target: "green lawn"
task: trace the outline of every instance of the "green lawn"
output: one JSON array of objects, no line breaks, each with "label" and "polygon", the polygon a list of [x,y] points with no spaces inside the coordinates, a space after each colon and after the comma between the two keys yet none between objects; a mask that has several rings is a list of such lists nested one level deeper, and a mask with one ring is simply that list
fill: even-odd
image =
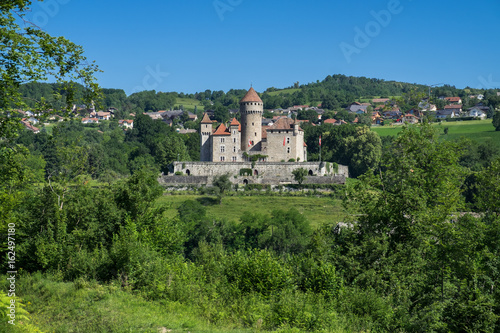
[{"label": "green lawn", "polygon": [[201,102],[196,99],[184,98],[177,98],[176,101],[176,106],[181,105],[183,105],[184,109],[188,110],[193,111],[196,105],[198,110],[204,110],[204,106],[199,103]]},{"label": "green lawn", "polygon": [[[313,228],[317,228],[321,224],[325,223],[342,222],[345,218],[345,214],[341,205],[341,201],[325,197],[288,197],[260,195],[258,196],[227,196],[223,198],[221,205],[216,204],[207,206],[207,214],[218,219],[227,219],[235,222],[239,222],[240,217],[246,212],[265,214],[270,214],[274,210],[295,208],[307,218]],[[165,195],[159,199],[159,203],[167,203],[171,205],[168,214],[172,217],[177,214],[176,208],[186,200],[194,200],[206,198],[208,196],[194,195]]]},{"label": "green lawn", "polygon": [[[464,137],[480,142],[487,142],[497,146],[500,148],[500,131],[495,131],[490,118],[485,120],[477,120],[453,122],[446,122],[436,123],[432,124],[437,128],[441,138],[447,140],[455,140]],[[393,126],[388,126],[372,127],[373,131],[377,132],[380,136],[397,135],[402,129],[402,125],[395,125]],[[444,135],[444,128],[448,127],[448,134]]]}]

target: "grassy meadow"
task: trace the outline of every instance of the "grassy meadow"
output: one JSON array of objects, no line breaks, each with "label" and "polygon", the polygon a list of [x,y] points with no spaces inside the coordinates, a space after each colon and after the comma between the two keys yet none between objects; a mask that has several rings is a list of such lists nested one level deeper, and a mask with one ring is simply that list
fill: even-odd
[{"label": "grassy meadow", "polygon": [[[5,320],[0,321],[0,332],[60,332],[102,333],[123,332],[147,332],[152,333],[163,332],[252,332],[253,330],[237,329],[233,326],[212,325],[199,316],[199,310],[176,302],[165,302],[146,300],[138,294],[125,290],[118,283],[100,284],[94,281],[79,280],[72,282],[62,282],[55,276],[36,273],[32,275],[26,275],[21,279],[17,280],[17,286],[21,291],[21,300],[29,314],[29,320],[17,318],[15,326],[7,324]],[[2,281],[6,280],[4,275]]]},{"label": "grassy meadow", "polygon": [[299,88],[287,88],[289,89],[285,89],[269,92],[267,93],[271,96],[273,96],[287,94],[292,94],[296,92],[302,90]]},{"label": "grassy meadow", "polygon": [[183,202],[187,200],[197,200],[207,205],[207,215],[217,219],[224,219],[239,223],[241,216],[247,212],[271,215],[272,211],[278,209],[283,209],[287,210],[293,207],[303,214],[312,227],[316,228],[324,223],[331,223],[344,221],[345,215],[341,204],[341,200],[333,199],[328,197],[284,196],[259,195],[257,196],[227,196],[223,198],[221,204],[212,204],[213,198],[206,196],[181,194],[183,195],[165,195],[159,199],[159,203],[166,203],[171,205],[168,211],[169,217],[174,217],[177,213],[177,208]]},{"label": "grassy meadow", "polygon": [[[480,143],[487,142],[497,146],[500,148],[500,131],[496,131],[492,124],[492,119],[486,119],[484,120],[472,120],[468,121],[446,122],[436,123],[432,124],[437,128],[441,138],[445,140],[451,140],[449,141],[457,140],[463,137],[476,141]],[[375,126],[371,128],[381,136],[396,136],[402,129],[402,125],[396,125],[392,126]],[[448,134],[444,135],[444,128],[448,127]]]},{"label": "grassy meadow", "polygon": [[184,98],[179,98],[179,96],[176,100],[175,106],[176,105],[183,105],[184,109],[187,110],[193,111],[195,108],[196,105],[198,111],[199,110],[204,110],[204,106],[196,99]]}]

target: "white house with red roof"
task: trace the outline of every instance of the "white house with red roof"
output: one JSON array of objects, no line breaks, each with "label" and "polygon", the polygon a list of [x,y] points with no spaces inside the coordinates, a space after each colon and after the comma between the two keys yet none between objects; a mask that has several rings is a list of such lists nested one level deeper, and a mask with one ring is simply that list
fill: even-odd
[{"label": "white house with red roof", "polygon": [[451,103],[456,104],[462,104],[462,101],[460,97],[445,97],[445,100]]}]

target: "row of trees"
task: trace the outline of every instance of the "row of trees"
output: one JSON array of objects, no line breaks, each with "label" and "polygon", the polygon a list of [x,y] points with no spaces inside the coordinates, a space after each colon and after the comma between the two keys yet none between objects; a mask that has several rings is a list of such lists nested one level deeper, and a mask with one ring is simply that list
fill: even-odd
[{"label": "row of trees", "polygon": [[130,175],[145,166],[161,172],[167,172],[169,164],[176,160],[199,160],[200,148],[199,133],[193,133],[180,135],[164,122],[152,119],[144,115],[140,115],[135,118],[134,129],[124,132],[118,125],[117,121],[104,122],[98,125],[84,125],[77,120],[58,123],[54,126],[50,136],[46,131],[36,134],[27,130],[21,131],[19,136],[12,142],[27,148],[31,152],[30,159],[30,167],[40,175],[44,175],[39,180],[63,176],[86,175],[102,181],[109,181]]}]

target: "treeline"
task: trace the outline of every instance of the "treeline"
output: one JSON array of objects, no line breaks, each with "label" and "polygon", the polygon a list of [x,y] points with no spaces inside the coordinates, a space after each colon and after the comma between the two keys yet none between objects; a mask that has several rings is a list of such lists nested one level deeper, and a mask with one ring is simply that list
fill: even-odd
[{"label": "treeline", "polygon": [[[428,86],[422,85],[369,78],[338,75],[327,76],[324,80],[302,85],[296,85],[281,91],[275,88],[269,88],[261,94],[265,109],[287,108],[296,105],[308,105],[317,106],[320,102],[323,108],[330,110],[341,110],[360,98],[371,99],[375,97],[382,97],[401,96],[397,102],[405,111],[418,106],[422,99],[428,97]],[[122,89],[102,89],[102,101],[95,101],[96,105],[106,108],[115,107],[120,118],[124,118],[130,113],[138,113],[176,108],[181,108],[182,104],[176,102],[178,98],[197,99],[206,110],[215,110],[217,120],[226,121],[229,117],[228,109],[239,109],[239,101],[246,94],[247,89],[232,89],[227,92],[207,90],[190,94],[171,92],[141,91],[127,96]],[[59,108],[63,106],[65,99],[60,97],[71,92],[75,100],[84,101],[85,90],[80,84],[74,84],[72,89],[59,84],[39,83],[21,84],[20,91],[26,103],[31,107],[35,107],[36,103],[43,98],[49,101],[54,101],[54,107]],[[432,103],[437,104],[441,109],[445,103],[436,97],[460,96],[463,100],[466,108],[474,105],[480,100],[468,98],[469,95],[475,95],[484,94],[483,103],[493,108],[500,106],[500,98],[493,89],[487,90],[469,88],[461,89],[448,85],[432,87],[431,98]]]},{"label": "treeline", "polygon": [[[500,279],[500,209],[500,159],[490,161],[478,172],[460,164],[465,152],[459,144],[438,140],[435,130],[428,125],[405,128],[393,142],[388,143],[377,170],[365,173],[356,185],[345,187],[344,205],[352,217],[338,225],[327,221],[316,230],[312,230],[307,220],[293,208],[279,208],[268,214],[245,213],[237,224],[208,216],[203,204],[218,204],[217,200],[209,197],[199,201],[186,201],[180,206],[176,217],[167,217],[166,206],[156,203],[164,191],[157,181],[157,174],[143,167],[135,171],[131,177],[112,183],[108,186],[93,187],[81,179],[77,172],[63,172],[49,180],[32,187],[33,171],[26,162],[30,154],[20,152],[11,158],[12,164],[2,164],[0,213],[3,219],[16,224],[18,265],[24,273],[45,272],[67,281],[86,280],[118,284],[125,290],[136,292],[147,299],[188,305],[214,325],[269,329],[292,328],[304,331],[398,331],[447,332],[472,331],[495,332],[500,329],[500,290],[496,282]],[[475,176],[472,204],[466,207],[464,193],[469,175]]]},{"label": "treeline", "polygon": [[153,120],[149,117],[141,114],[134,119],[134,129],[125,131],[117,125],[119,121],[115,120],[89,125],[84,125],[78,120],[74,120],[56,123],[53,128],[50,136],[45,130],[37,134],[27,130],[21,131],[15,142],[27,148],[30,152],[31,167],[41,175],[40,180],[57,177],[62,174],[69,175],[76,173],[85,174],[95,179],[106,182],[119,178],[128,176],[145,166],[159,172],[166,172],[170,163],[176,160],[191,161],[199,161],[200,143],[199,133],[179,134],[164,122],[159,120]]}]

